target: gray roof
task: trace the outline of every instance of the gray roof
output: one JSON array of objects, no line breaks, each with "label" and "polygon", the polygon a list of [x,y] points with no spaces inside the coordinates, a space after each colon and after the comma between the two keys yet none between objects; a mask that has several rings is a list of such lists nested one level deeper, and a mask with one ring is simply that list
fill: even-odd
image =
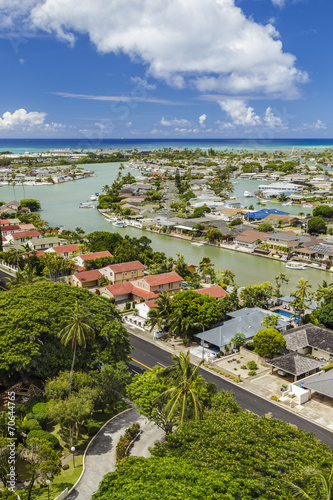
[{"label": "gray roof", "polygon": [[[263,327],[261,323],[266,315],[271,312],[258,308],[245,308],[230,314],[236,315],[233,319],[225,322],[220,326],[194,335],[196,338],[201,339],[215,346],[222,347],[230,343],[236,333],[243,333],[247,339],[252,338]],[[281,317],[279,321],[278,328],[289,326],[289,319]],[[237,317],[236,313],[240,313]]]},{"label": "gray roof", "polygon": [[326,372],[322,371],[316,374],[301,380],[299,385],[305,388],[310,389],[326,396],[333,397],[333,369]]},{"label": "gray roof", "polygon": [[[320,307],[320,303],[314,300],[309,300],[311,301],[306,301],[307,310],[308,309],[315,310],[319,308]],[[291,303],[294,302],[295,298],[296,297],[289,296],[279,297],[279,301]]]},{"label": "gray roof", "polygon": [[318,244],[320,245],[315,245],[307,248],[310,250],[313,250],[317,252],[319,252],[325,254],[333,254],[333,247],[331,246],[326,245],[322,245]]},{"label": "gray roof", "polygon": [[333,354],[333,331],[329,329],[315,325],[311,324],[307,324],[294,329],[288,331],[284,333],[284,337],[286,341],[288,350],[294,351],[308,346]]},{"label": "gray roof", "polygon": [[276,233],[268,234],[267,237],[269,239],[273,238],[277,238],[283,240],[290,241],[294,240],[298,240],[301,238],[297,235],[293,235],[282,232],[278,232]]},{"label": "gray roof", "polygon": [[299,376],[303,374],[319,368],[325,365],[327,363],[314,358],[303,355],[296,352],[292,352],[285,355],[276,358],[266,362],[274,367],[284,371],[287,373]]}]

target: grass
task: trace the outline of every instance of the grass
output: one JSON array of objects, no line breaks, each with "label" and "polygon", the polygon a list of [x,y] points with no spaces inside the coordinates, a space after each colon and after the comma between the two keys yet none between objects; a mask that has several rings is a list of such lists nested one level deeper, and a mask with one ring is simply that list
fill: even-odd
[{"label": "grass", "polygon": [[[61,473],[55,477],[49,487],[50,497],[52,500],[55,498],[66,488],[70,489],[76,482],[81,474],[83,469],[83,455],[75,456],[75,469],[73,469],[73,462],[72,460],[67,464],[71,467],[67,470],[61,470]],[[38,485],[34,485],[31,496],[33,500],[35,499],[42,500],[48,500],[48,489],[45,487],[41,487]],[[18,491],[21,498],[21,500],[25,500],[27,497],[27,488]]]}]

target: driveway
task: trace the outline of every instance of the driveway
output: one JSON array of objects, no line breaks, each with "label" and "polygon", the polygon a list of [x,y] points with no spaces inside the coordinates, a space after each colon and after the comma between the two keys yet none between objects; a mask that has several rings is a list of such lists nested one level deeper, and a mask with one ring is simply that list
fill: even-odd
[{"label": "driveway", "polygon": [[162,431],[139,414],[135,408],[123,413],[113,419],[101,429],[92,442],[87,451],[85,465],[86,463],[85,471],[80,481],[76,487],[67,498],[69,500],[90,500],[93,494],[98,488],[100,482],[106,474],[115,470],[115,449],[121,435],[123,435],[126,429],[134,423],[139,422],[143,432],[138,441],[133,448],[134,455],[139,456],[149,456],[148,446],[152,446],[156,440],[164,439]]}]

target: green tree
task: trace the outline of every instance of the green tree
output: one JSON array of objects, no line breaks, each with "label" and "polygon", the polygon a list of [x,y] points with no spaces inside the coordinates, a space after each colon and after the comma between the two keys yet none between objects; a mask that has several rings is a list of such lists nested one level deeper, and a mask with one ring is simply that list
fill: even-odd
[{"label": "green tree", "polygon": [[327,226],[326,224],[322,218],[318,216],[314,217],[312,217],[308,222],[308,226],[307,224],[309,234],[317,233],[318,234],[326,234],[327,232]]},{"label": "green tree", "polygon": [[265,328],[260,330],[259,330],[253,339],[254,348],[255,352],[261,356],[266,356],[272,358],[280,353],[280,349],[286,347],[286,342],[284,338],[279,331],[273,328]]},{"label": "green tree", "polygon": [[323,325],[327,328],[333,329],[333,302],[329,302],[331,303],[325,304],[319,309],[318,319],[319,323]]},{"label": "green tree", "polygon": [[234,285],[234,281],[235,275],[231,270],[226,270],[218,272],[220,273],[221,280],[225,285]]},{"label": "green tree", "polygon": [[47,441],[34,438],[29,441],[29,452],[27,459],[31,466],[30,471],[31,477],[27,493],[27,500],[31,500],[34,483],[36,482],[45,486],[47,479],[52,480],[56,475],[60,474],[61,468],[60,453],[54,450],[52,445]]},{"label": "green tree", "polygon": [[26,266],[23,271],[18,270],[14,278],[15,279],[6,278],[6,285],[8,289],[11,289],[19,286],[23,286],[30,285],[42,282],[45,282],[49,281],[47,277],[43,276],[38,276],[36,269],[30,269]]},{"label": "green tree", "polygon": [[314,217],[315,216],[329,218],[333,218],[333,209],[331,206],[325,205],[319,205],[314,208],[312,213]]},{"label": "green tree", "polygon": [[302,500],[333,500],[333,465],[330,470],[307,468],[304,472],[303,483],[305,483],[305,490],[296,484],[291,482],[286,482],[286,488],[293,498],[298,498]]},{"label": "green tree", "polygon": [[238,349],[246,343],[246,337],[244,333],[236,333],[232,339],[231,337],[231,342],[233,342],[236,346]]},{"label": "green tree", "polygon": [[183,315],[183,311],[180,309],[175,309],[172,313],[169,318],[168,325],[168,329],[174,337],[181,337],[188,340],[188,335],[193,329],[194,324],[192,318],[187,317]]},{"label": "green tree", "polygon": [[36,211],[41,209],[41,205],[39,201],[34,199],[24,199],[20,201],[20,206],[23,207],[27,207],[32,211]]},{"label": "green tree", "polygon": [[266,327],[267,328],[275,328],[278,326],[279,318],[277,314],[267,314],[261,323],[261,325]]},{"label": "green tree", "polygon": [[69,378],[69,397],[71,393],[71,384],[74,367],[76,351],[77,345],[84,349],[86,348],[86,343],[88,338],[91,339],[94,337],[94,331],[91,325],[91,314],[76,301],[73,309],[68,314],[64,321],[65,325],[63,329],[58,333],[58,337],[65,346],[70,342],[73,350],[73,358]]},{"label": "green tree", "polygon": [[289,281],[285,273],[281,272],[279,274],[275,276],[275,279],[276,287],[275,287],[273,295],[278,298],[282,296],[281,292],[281,288],[284,283],[287,284]]},{"label": "green tree", "polygon": [[309,281],[304,279],[305,278],[300,278],[296,286],[296,290],[295,295],[303,301],[304,301],[309,297],[310,291],[309,291],[312,286],[313,285],[309,284]]},{"label": "green tree", "polygon": [[266,222],[261,222],[258,226],[257,230],[263,232],[273,232],[274,230],[274,228],[270,223]]},{"label": "green tree", "polygon": [[216,276],[214,266],[209,257],[203,257],[203,259],[199,262],[198,271],[204,280],[206,280],[208,276],[213,284]]},{"label": "green tree", "polygon": [[128,365],[124,362],[119,362],[114,366],[107,364],[103,364],[102,368],[99,374],[94,377],[98,395],[97,403],[104,413],[106,406],[114,407],[115,403],[123,396],[126,394],[126,388],[131,381],[132,377],[128,369]]},{"label": "green tree", "polygon": [[215,298],[200,294],[192,290],[180,292],[170,299],[170,304],[169,323],[175,314],[180,315],[179,310],[182,312],[182,318],[189,318],[195,323],[202,323],[206,329],[220,319],[222,315],[222,304],[224,299],[218,302]]},{"label": "green tree", "polygon": [[269,282],[265,282],[261,284],[249,285],[240,290],[240,299],[242,303],[243,307],[260,307],[266,309],[268,308],[271,299],[273,295],[273,285]]}]

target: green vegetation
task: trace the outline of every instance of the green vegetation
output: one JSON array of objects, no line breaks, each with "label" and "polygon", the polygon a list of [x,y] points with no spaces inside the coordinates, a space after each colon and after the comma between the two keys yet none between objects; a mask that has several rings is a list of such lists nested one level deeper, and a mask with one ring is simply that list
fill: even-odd
[{"label": "green vegetation", "polygon": [[279,332],[279,331],[273,328],[267,328],[259,330],[253,339],[254,348],[255,352],[261,356],[266,356],[272,358],[280,353],[280,349],[286,346],[286,342],[283,336]]},{"label": "green vegetation", "polygon": [[39,201],[34,199],[22,199],[20,202],[20,206],[22,207],[26,207],[30,209],[30,211],[36,211],[41,209],[41,205]]},{"label": "green vegetation", "polygon": [[213,401],[211,410],[206,412],[203,420],[186,423],[172,434],[168,434],[165,442],[155,446],[149,459],[130,457],[121,462],[115,473],[106,474],[92,500],[122,500],[130,493],[131,500],[167,500],[173,498],[246,500],[258,499],[267,500],[286,500],[286,492],[280,485],[284,482],[294,482],[298,480],[302,469],[308,465],[321,467],[332,463],[333,458],[331,450],[316,439],[313,434],[307,433],[278,419],[271,419],[257,416],[240,408],[229,393],[220,392]]}]

